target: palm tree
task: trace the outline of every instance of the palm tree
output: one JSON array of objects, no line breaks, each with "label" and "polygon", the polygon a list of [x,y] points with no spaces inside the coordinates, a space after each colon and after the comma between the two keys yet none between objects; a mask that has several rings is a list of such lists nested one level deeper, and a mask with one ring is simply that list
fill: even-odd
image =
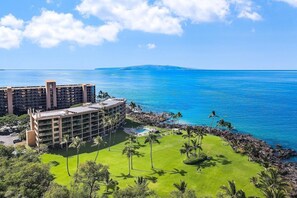
[{"label": "palm tree", "polygon": [[179,119],[183,117],[182,113],[181,112],[177,112],[179,113],[173,114],[173,117],[179,124],[178,120],[179,122]]},{"label": "palm tree", "polygon": [[187,187],[187,183],[184,181],[180,181],[180,183],[174,183],[173,185],[177,190],[183,194],[186,192]]},{"label": "palm tree", "polygon": [[212,128],[215,118],[219,117],[219,116],[215,114],[217,113],[213,110],[209,116],[209,118],[213,119],[212,120],[210,126]]},{"label": "palm tree", "polygon": [[131,101],[129,105],[132,110],[134,110],[136,107],[136,103],[132,101]]},{"label": "palm tree", "polygon": [[134,181],[136,185],[137,186],[143,188],[144,188],[148,187],[148,183],[149,184],[147,179],[143,178],[145,177],[139,176],[141,177],[137,177],[136,181],[135,179]]},{"label": "palm tree", "polygon": [[204,137],[205,135],[206,137],[206,133],[202,130],[204,129],[200,128],[196,131],[195,132],[196,136],[197,134],[198,139],[198,143],[202,148],[202,141]]},{"label": "palm tree", "polygon": [[234,128],[231,123],[226,121],[223,119],[222,119],[217,122],[217,126],[224,127],[225,127],[230,131]]},{"label": "palm tree", "polygon": [[129,172],[128,174],[130,177],[131,173],[130,175],[131,171],[131,158],[132,156],[135,152],[134,148],[132,147],[134,146],[126,145],[122,151],[122,154],[126,154],[126,155],[128,159],[128,168]]},{"label": "palm tree", "polygon": [[154,169],[153,161],[152,146],[154,142],[155,144],[155,142],[159,144],[160,144],[159,140],[157,139],[158,137],[157,135],[150,131],[147,137],[146,137],[144,142],[145,144],[148,143],[150,144],[150,156],[151,164],[151,168]]},{"label": "palm tree", "polygon": [[106,194],[109,190],[109,189],[113,189],[113,191],[115,191],[117,187],[118,183],[117,181],[112,179],[111,177],[110,179],[110,174],[105,174],[104,177],[103,182],[106,187],[105,190]]},{"label": "palm tree", "polygon": [[76,149],[77,161],[77,170],[78,172],[79,160],[79,151],[81,147],[85,145],[85,141],[84,141],[80,138],[77,136],[74,138],[72,138],[72,142],[69,146],[70,148],[74,148]]},{"label": "palm tree", "polygon": [[198,139],[193,139],[195,140],[191,140],[192,144],[192,148],[194,151],[196,156],[197,152],[197,148],[198,150],[198,157],[200,157],[200,152],[202,149],[201,145],[199,143]]},{"label": "palm tree", "polygon": [[263,171],[262,171],[258,174],[258,178],[254,177],[251,180],[255,185],[258,188],[266,195],[273,195],[269,197],[271,197],[275,198],[280,196],[284,194],[285,196],[287,193],[287,189],[288,185],[282,178],[280,174],[276,169],[270,168]]},{"label": "palm tree", "polygon": [[182,137],[186,139],[187,137],[188,139],[188,144],[190,144],[190,140],[193,136],[193,132],[189,126],[187,126],[186,130],[186,134],[182,135]]},{"label": "palm tree", "polygon": [[93,140],[94,144],[91,146],[97,146],[97,151],[95,159],[95,163],[97,160],[100,148],[100,146],[105,144],[106,142],[105,143],[102,137],[98,135],[99,136],[96,136]]},{"label": "palm tree", "polygon": [[185,142],[182,146],[181,150],[180,148],[180,153],[182,154],[186,154],[187,158],[190,158],[191,150],[192,152],[193,148],[190,144],[186,143]]},{"label": "palm tree", "polygon": [[[111,116],[111,132],[114,133],[114,137],[113,144],[114,142],[116,133],[117,127],[118,122],[119,124],[120,119],[120,115],[121,114],[117,113],[113,116]],[[111,134],[110,132],[109,142],[110,140],[110,144],[111,146]],[[109,152],[110,150],[110,146],[109,147]]]},{"label": "palm tree", "polygon": [[111,142],[111,136],[112,130],[111,128],[113,123],[112,118],[111,116],[104,116],[103,120],[103,124],[105,129],[108,129],[109,135],[109,141],[108,145],[109,149],[108,149],[110,152]]},{"label": "palm tree", "polygon": [[[137,143],[137,136],[136,136],[132,134],[130,134],[126,139],[129,141],[125,144],[130,144],[130,146],[133,146],[134,143]],[[133,154],[131,157],[131,168],[133,171]],[[139,148],[140,147],[137,147],[134,145],[135,152],[133,153],[135,154],[139,153],[135,150]]]},{"label": "palm tree", "polygon": [[234,181],[228,181],[229,185],[229,187],[225,186],[221,186],[221,189],[224,190],[224,194],[229,197],[232,198],[246,198],[244,191],[241,190],[237,191],[236,186]]},{"label": "palm tree", "polygon": [[67,154],[66,159],[66,165],[68,176],[71,176],[69,171],[68,156],[68,147],[69,139],[69,135],[65,135],[64,134],[62,143],[66,145],[66,156]]}]

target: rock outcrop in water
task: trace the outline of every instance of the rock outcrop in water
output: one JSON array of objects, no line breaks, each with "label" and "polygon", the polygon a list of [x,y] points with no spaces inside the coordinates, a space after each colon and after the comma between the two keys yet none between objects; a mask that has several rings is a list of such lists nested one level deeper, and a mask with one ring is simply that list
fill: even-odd
[{"label": "rock outcrop in water", "polygon": [[[206,133],[218,136],[226,140],[236,152],[248,155],[250,160],[257,162],[261,164],[265,167],[272,166],[278,168],[278,169],[285,180],[286,180],[290,183],[292,188],[291,197],[297,197],[297,163],[284,161],[293,157],[297,157],[297,153],[295,150],[284,148],[280,145],[278,145],[274,148],[265,142],[261,140],[257,139],[250,135],[230,132],[230,131],[211,128],[204,126],[189,126],[194,130],[201,129],[205,131]],[[175,128],[184,129],[188,126],[184,124],[179,124],[168,122],[171,115],[167,113],[157,114],[150,112],[141,112],[135,113],[130,110],[129,116],[134,119],[145,125],[156,126],[156,127],[172,129]]]}]

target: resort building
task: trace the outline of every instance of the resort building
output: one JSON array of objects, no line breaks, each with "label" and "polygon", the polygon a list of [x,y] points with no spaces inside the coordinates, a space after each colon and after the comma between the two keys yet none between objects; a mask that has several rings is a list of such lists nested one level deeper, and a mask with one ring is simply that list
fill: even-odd
[{"label": "resort building", "polygon": [[94,103],[96,100],[95,85],[89,84],[58,85],[57,86],[55,81],[50,80],[46,82],[46,86],[35,86],[13,87],[0,87],[0,115],[10,114],[14,114],[18,115],[27,113],[27,110],[30,108],[43,111],[57,109],[69,108],[73,105],[83,103]]},{"label": "resort building", "polygon": [[[60,110],[56,110],[41,112],[37,111],[33,112],[29,110],[31,129],[26,133],[27,137],[27,145],[32,146],[43,144],[50,146],[60,145],[64,135],[69,135],[70,137],[79,137],[86,141],[90,140],[98,135],[103,136],[107,135],[124,122],[126,115],[126,100],[124,99],[111,98],[99,103],[90,104],[86,104],[82,106]],[[106,126],[104,123],[104,116],[109,116],[116,119],[113,126]]]}]

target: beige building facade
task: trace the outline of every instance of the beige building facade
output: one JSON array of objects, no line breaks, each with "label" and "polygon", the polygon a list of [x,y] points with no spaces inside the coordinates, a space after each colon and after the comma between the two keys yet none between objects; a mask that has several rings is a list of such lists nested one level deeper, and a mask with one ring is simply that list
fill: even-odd
[{"label": "beige building facade", "polygon": [[[64,135],[69,135],[71,139],[71,137],[79,137],[86,141],[90,140],[98,135],[103,136],[107,135],[110,131],[114,131],[114,129],[121,125],[125,121],[126,115],[126,100],[124,99],[111,98],[99,103],[89,104],[84,105],[79,107],[75,107],[66,109],[49,111],[42,112],[29,110],[30,120],[31,129],[27,133],[28,146],[39,146],[40,144],[44,144],[51,146],[59,145],[62,143]],[[103,121],[105,116],[116,118],[116,124],[113,126],[106,126]]]}]

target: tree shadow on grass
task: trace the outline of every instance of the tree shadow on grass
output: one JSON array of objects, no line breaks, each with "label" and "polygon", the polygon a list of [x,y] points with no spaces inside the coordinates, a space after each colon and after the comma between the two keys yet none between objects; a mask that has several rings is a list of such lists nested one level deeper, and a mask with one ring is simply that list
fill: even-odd
[{"label": "tree shadow on grass", "polygon": [[152,171],[154,172],[150,175],[157,174],[159,176],[163,176],[166,172],[164,170],[160,169],[153,169]]},{"label": "tree shadow on grass", "polygon": [[174,168],[172,172],[169,174],[180,174],[181,176],[185,176],[187,173],[187,171],[180,169],[180,170],[176,168]]},{"label": "tree shadow on grass", "polygon": [[145,176],[145,180],[146,179],[152,182],[152,183],[156,183],[158,180],[158,178],[154,176]]},{"label": "tree shadow on grass", "polygon": [[201,168],[203,169],[216,166],[217,164],[226,165],[230,164],[233,162],[229,160],[223,155],[216,155],[215,157],[211,157],[207,159],[201,163],[199,164],[194,165],[197,166],[197,170]]},{"label": "tree shadow on grass", "polygon": [[121,173],[121,175],[117,176],[114,177],[126,179],[135,177],[133,176],[130,174],[131,175],[127,174]]},{"label": "tree shadow on grass", "polygon": [[60,163],[57,161],[50,161],[49,164],[51,167],[54,166],[58,166]]},{"label": "tree shadow on grass", "polygon": [[[126,141],[126,137],[128,136],[125,132],[121,130],[117,130],[117,131],[114,135],[111,146],[113,146],[121,143],[125,141]],[[98,151],[98,147],[97,146],[93,146],[93,142],[91,141],[87,142],[86,142],[85,146],[81,147],[80,152],[80,154],[86,153],[90,153]],[[61,155],[66,158],[67,154],[64,144],[63,148],[54,148],[49,151],[49,153],[54,154]],[[99,150],[101,150],[107,148],[108,148],[109,136],[106,136],[102,138],[106,143],[106,144],[101,146]],[[69,157],[77,155],[76,154],[76,149],[74,148],[69,148],[68,153],[68,155]],[[118,149],[111,148],[111,152],[113,150],[118,151]]]}]

